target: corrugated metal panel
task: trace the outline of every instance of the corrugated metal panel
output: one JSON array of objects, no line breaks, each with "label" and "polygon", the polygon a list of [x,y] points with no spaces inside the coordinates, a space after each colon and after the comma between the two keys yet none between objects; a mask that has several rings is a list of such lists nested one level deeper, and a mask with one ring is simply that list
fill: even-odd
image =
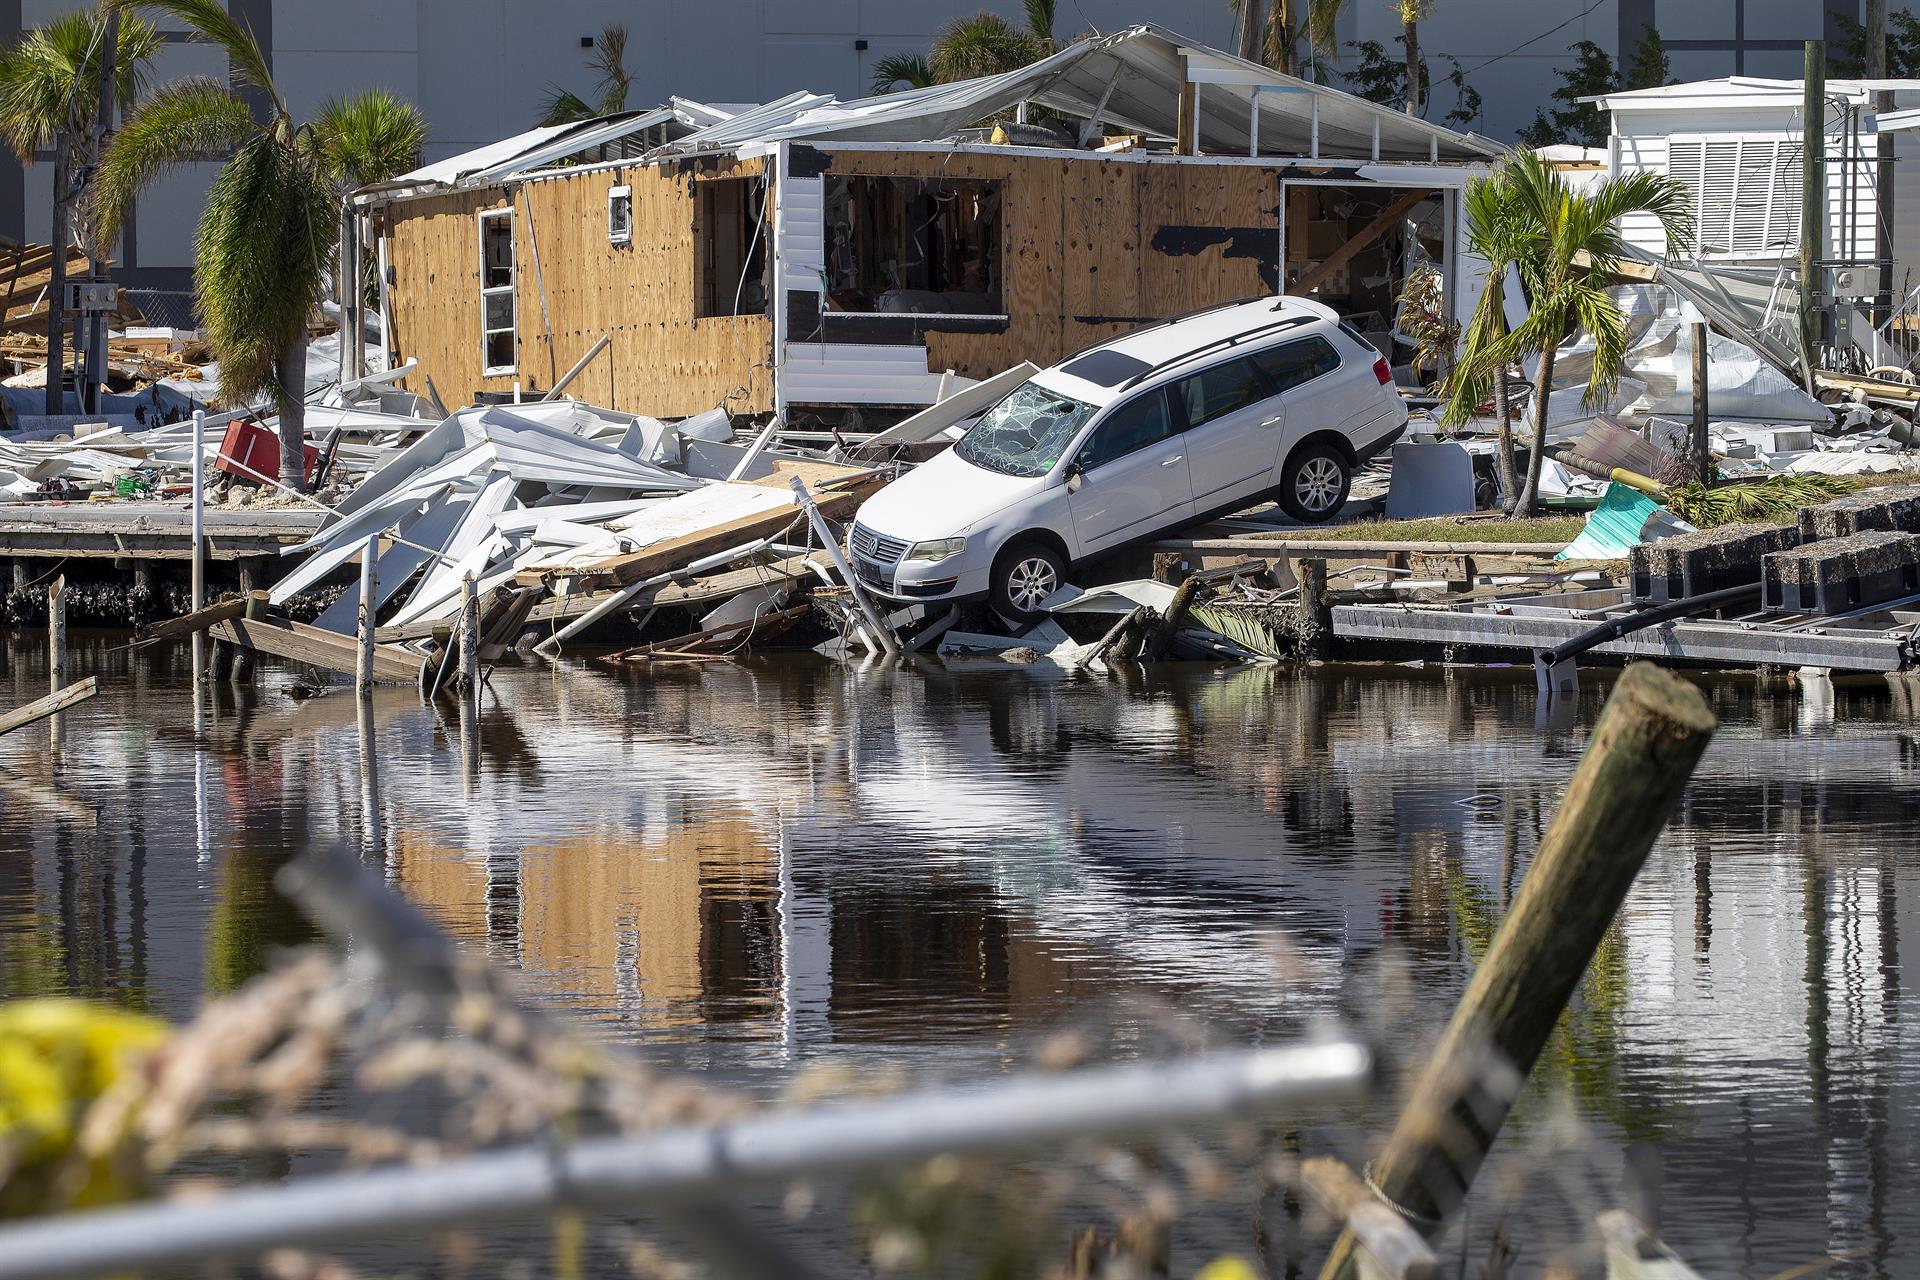
[{"label": "corrugated metal panel", "polygon": [[787,176],[782,179],[779,259],[782,265],[783,288],[802,290],[821,290],[824,267],[824,181],[821,177],[801,178]]},{"label": "corrugated metal panel", "polygon": [[929,372],[927,347],[806,343],[788,343],[782,368],[782,396],[786,402],[809,404],[925,405],[935,402],[941,377]]}]

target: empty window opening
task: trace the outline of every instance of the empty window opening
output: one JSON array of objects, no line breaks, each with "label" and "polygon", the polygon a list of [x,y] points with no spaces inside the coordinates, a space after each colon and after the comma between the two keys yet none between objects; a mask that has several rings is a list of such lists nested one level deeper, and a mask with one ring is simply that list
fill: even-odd
[{"label": "empty window opening", "polygon": [[1334,308],[1363,339],[1392,361],[1401,362],[1420,344],[1411,336],[1407,313],[1409,281],[1438,271],[1443,282],[1447,277],[1449,219],[1444,195],[1432,192],[1385,221],[1381,219],[1412,193],[1399,187],[1289,182],[1285,184],[1285,293],[1307,295]]},{"label": "empty window opening", "polygon": [[967,315],[1002,315],[1001,182],[969,179],[829,176],[825,191],[827,309],[838,312]]},{"label": "empty window opening", "polygon": [[702,317],[759,314],[767,311],[766,251],[767,245],[765,182],[759,178],[701,180],[695,183],[695,315]]},{"label": "empty window opening", "polygon": [[632,206],[631,187],[622,185],[610,188],[608,198],[608,231],[610,243],[625,244],[631,242],[632,222]]},{"label": "empty window opening", "polygon": [[516,328],[515,271],[512,210],[486,210],[479,215],[480,253],[480,288],[482,319],[483,376],[515,372],[516,366]]}]

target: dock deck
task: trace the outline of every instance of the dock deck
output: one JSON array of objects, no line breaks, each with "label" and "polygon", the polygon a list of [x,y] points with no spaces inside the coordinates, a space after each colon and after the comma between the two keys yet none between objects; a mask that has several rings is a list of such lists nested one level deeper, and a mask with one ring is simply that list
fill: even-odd
[{"label": "dock deck", "polygon": [[[1735,616],[1673,620],[1597,645],[1592,652],[1687,663],[1826,668],[1834,671],[1896,673],[1916,667],[1915,638],[1920,629],[1920,596],[1847,615],[1825,616],[1742,612]],[[1523,596],[1452,604],[1378,603],[1335,605],[1330,614],[1336,639],[1434,645],[1473,649],[1542,651],[1570,641],[1631,606],[1623,587],[1564,594]]]},{"label": "dock deck", "polygon": [[[19,558],[107,558],[117,560],[188,561],[191,553],[191,514],[186,502],[117,501],[113,502],[26,503],[0,506],[0,556]],[[209,558],[215,562],[279,557],[282,548],[304,540],[321,525],[326,513],[314,508],[243,508],[209,507],[204,514]]]}]

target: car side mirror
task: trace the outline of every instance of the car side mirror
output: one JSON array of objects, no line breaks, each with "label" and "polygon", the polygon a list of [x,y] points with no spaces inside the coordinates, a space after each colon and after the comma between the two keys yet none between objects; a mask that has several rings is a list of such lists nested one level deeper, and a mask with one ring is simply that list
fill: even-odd
[{"label": "car side mirror", "polygon": [[1084,470],[1077,463],[1069,466],[1067,473],[1066,488],[1069,495],[1076,494],[1084,484],[1085,474]]}]

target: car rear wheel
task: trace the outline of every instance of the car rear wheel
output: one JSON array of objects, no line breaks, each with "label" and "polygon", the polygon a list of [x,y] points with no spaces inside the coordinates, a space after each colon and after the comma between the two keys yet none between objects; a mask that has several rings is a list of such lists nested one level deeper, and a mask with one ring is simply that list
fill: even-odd
[{"label": "car rear wheel", "polygon": [[1054,547],[1039,539],[1025,539],[1008,546],[996,560],[992,573],[990,592],[993,609],[1010,621],[1025,623],[1042,617],[1041,603],[1067,583],[1065,557]]},{"label": "car rear wheel", "polygon": [[1345,504],[1350,486],[1350,469],[1344,456],[1330,445],[1313,445],[1298,451],[1287,462],[1278,494],[1279,503],[1288,514],[1305,523],[1321,523],[1335,515]]}]

